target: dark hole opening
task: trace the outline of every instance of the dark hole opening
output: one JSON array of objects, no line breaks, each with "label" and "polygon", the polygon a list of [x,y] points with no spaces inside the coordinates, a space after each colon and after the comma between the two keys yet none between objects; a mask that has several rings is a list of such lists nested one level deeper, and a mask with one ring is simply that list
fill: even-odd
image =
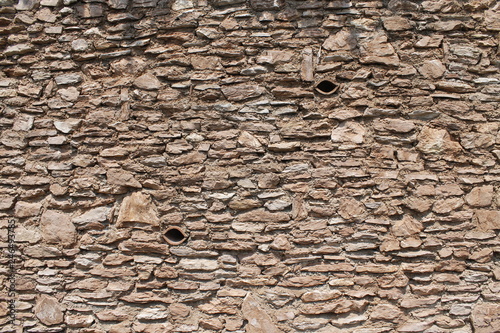
[{"label": "dark hole opening", "polygon": [[332,82],[328,80],[324,80],[320,82],[319,82],[316,87],[318,90],[319,91],[326,94],[329,93],[333,92],[336,89],[337,85]]},{"label": "dark hole opening", "polygon": [[186,237],[180,230],[173,228],[172,228],[165,233],[165,237],[170,241],[174,243],[178,243],[183,241]]}]

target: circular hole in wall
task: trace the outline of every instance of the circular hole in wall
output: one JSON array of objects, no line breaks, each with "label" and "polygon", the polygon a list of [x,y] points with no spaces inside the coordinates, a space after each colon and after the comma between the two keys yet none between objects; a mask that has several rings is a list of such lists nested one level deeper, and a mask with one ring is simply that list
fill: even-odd
[{"label": "circular hole in wall", "polygon": [[327,95],[333,94],[338,88],[338,85],[333,82],[334,81],[328,80],[323,80],[316,84],[315,89],[317,91],[322,94]]},{"label": "circular hole in wall", "polygon": [[173,226],[175,227],[169,227],[164,233],[164,239],[171,245],[177,245],[183,243],[188,237],[184,231],[181,228]]}]

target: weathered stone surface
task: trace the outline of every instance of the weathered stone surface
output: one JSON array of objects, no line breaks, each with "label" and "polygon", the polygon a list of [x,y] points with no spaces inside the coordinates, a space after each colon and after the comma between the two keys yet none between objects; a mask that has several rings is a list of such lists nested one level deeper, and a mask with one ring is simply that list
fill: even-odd
[{"label": "weathered stone surface", "polygon": [[402,219],[395,222],[392,227],[391,231],[394,236],[411,236],[417,234],[423,230],[423,226],[422,223],[408,215],[405,215]]},{"label": "weathered stone surface", "polygon": [[473,188],[465,197],[467,204],[473,207],[485,207],[491,205],[493,200],[494,188],[490,184],[486,186],[478,187]]},{"label": "weathered stone surface", "polygon": [[108,183],[112,185],[124,186],[136,188],[141,188],[142,186],[135,178],[133,174],[130,172],[124,170],[118,169],[110,169],[106,174]]},{"label": "weathered stone surface", "polygon": [[271,314],[271,310],[261,302],[260,302],[258,298],[251,293],[249,293],[245,298],[242,304],[242,312],[243,316],[248,322],[245,328],[246,332],[253,333],[276,333],[283,332],[274,324],[270,314]]},{"label": "weathered stone surface", "polygon": [[226,98],[230,101],[242,101],[253,98],[258,97],[262,95],[266,92],[265,88],[259,86],[247,84],[239,84],[235,85],[228,85],[221,88],[222,92]]},{"label": "weathered stone surface", "polygon": [[441,61],[435,59],[433,60],[427,60],[422,63],[422,66],[419,67],[418,71],[424,76],[428,78],[434,79],[438,79],[443,76],[443,75],[446,71],[446,68]]},{"label": "weathered stone surface", "polygon": [[461,151],[461,147],[459,143],[452,140],[451,137],[447,131],[442,129],[436,129],[428,127],[424,127],[418,136],[418,142],[417,149],[423,153],[428,154],[457,153]]},{"label": "weathered stone surface", "polygon": [[366,133],[366,129],[358,123],[354,122],[347,121],[342,123],[336,128],[332,130],[331,139],[334,143],[349,143],[360,144],[364,142],[364,137]]},{"label": "weathered stone surface", "polygon": [[159,226],[159,220],[157,208],[149,194],[141,192],[135,192],[124,198],[121,204],[116,223],[117,227],[124,227],[126,224],[135,223],[155,226]]},{"label": "weathered stone surface", "polygon": [[373,308],[371,313],[370,315],[370,319],[375,320],[384,320],[391,321],[401,316],[402,316],[403,312],[397,307],[393,305],[389,304],[379,304]]},{"label": "weathered stone surface", "polygon": [[491,230],[495,230],[500,229],[500,211],[492,210],[476,210],[474,213],[475,224],[479,230],[486,231]]},{"label": "weathered stone surface", "polygon": [[36,305],[34,308],[34,312],[36,316],[43,324],[48,325],[54,325],[63,323],[64,319],[64,308],[55,297],[47,296],[47,295],[43,295],[38,297]]},{"label": "weathered stone surface", "polygon": [[64,213],[52,210],[46,210],[42,215],[40,221],[40,226],[42,234],[43,239],[48,243],[56,244],[60,244],[64,246],[68,246],[73,244],[76,240],[77,234],[76,229],[69,215]]},{"label": "weathered stone surface", "polygon": [[146,90],[156,90],[160,89],[162,85],[160,81],[154,75],[147,73],[143,75],[134,80],[133,84],[138,88]]},{"label": "weathered stone surface", "polygon": [[381,64],[389,66],[398,66],[400,62],[399,58],[395,51],[393,47],[388,41],[387,36],[383,33],[379,32],[372,35],[367,39],[360,43],[360,47],[361,55],[360,62],[368,64]]},{"label": "weathered stone surface", "polygon": [[343,29],[334,35],[330,35],[325,41],[322,46],[324,49],[331,51],[348,51],[353,50],[357,45],[357,41],[355,32],[347,29]]}]

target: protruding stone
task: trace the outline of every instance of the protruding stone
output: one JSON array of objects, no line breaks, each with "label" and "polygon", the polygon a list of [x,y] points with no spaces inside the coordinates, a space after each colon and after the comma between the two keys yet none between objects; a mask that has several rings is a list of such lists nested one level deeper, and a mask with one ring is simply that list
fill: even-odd
[{"label": "protruding stone", "polygon": [[494,189],[490,184],[486,186],[478,187],[473,188],[470,193],[465,196],[465,199],[468,204],[473,207],[486,207],[492,204],[493,199]]},{"label": "protruding stone", "polygon": [[43,238],[47,243],[58,244],[65,246],[71,245],[75,242],[77,234],[76,229],[74,225],[71,220],[70,216],[61,212],[56,211],[52,210],[46,210],[42,215],[40,221],[40,226]]},{"label": "protruding stone", "polygon": [[331,135],[331,140],[336,143],[349,143],[360,144],[364,142],[364,137],[366,133],[366,129],[360,124],[356,122],[351,121],[347,121],[339,124],[339,126],[333,129]]},{"label": "protruding stone", "polygon": [[433,60],[427,60],[423,62],[422,66],[419,67],[419,71],[424,77],[432,79],[436,79],[442,77],[445,72],[446,72],[446,68],[440,60],[435,59]]},{"label": "protruding stone", "polygon": [[426,154],[456,153],[461,151],[462,149],[459,143],[452,140],[451,137],[447,131],[443,129],[437,129],[429,127],[424,127],[418,136],[418,142],[417,149]]},{"label": "protruding stone", "polygon": [[423,226],[421,222],[418,221],[409,215],[405,215],[402,219],[398,221],[392,226],[391,231],[394,236],[411,236],[417,234],[423,230]]},{"label": "protruding stone", "polygon": [[160,89],[162,85],[160,81],[158,80],[156,76],[155,76],[151,74],[147,73],[143,75],[134,80],[134,85],[139,88],[141,89],[148,90],[156,90]]},{"label": "protruding stone", "polygon": [[343,29],[337,33],[328,37],[324,42],[322,47],[327,50],[332,51],[349,51],[355,49],[357,45],[357,40],[355,32],[347,29]]},{"label": "protruding stone", "polygon": [[500,211],[496,210],[476,210],[474,219],[475,223],[479,230],[485,231],[492,230],[496,230],[500,229]]},{"label": "protruding stone", "polygon": [[282,331],[275,325],[271,316],[271,309],[266,306],[255,296],[251,293],[248,293],[244,300],[242,304],[242,311],[243,317],[247,320],[247,324],[245,328],[247,333],[281,333]]},{"label": "protruding stone", "polygon": [[36,316],[43,324],[48,325],[53,325],[60,324],[64,322],[64,307],[60,304],[56,298],[45,295],[41,295],[37,300],[36,306],[34,308],[34,312]]},{"label": "protruding stone", "polygon": [[117,227],[124,227],[127,223],[151,225],[156,227],[159,226],[159,220],[157,208],[153,202],[149,194],[140,192],[135,192],[124,198],[122,202],[116,223]]}]

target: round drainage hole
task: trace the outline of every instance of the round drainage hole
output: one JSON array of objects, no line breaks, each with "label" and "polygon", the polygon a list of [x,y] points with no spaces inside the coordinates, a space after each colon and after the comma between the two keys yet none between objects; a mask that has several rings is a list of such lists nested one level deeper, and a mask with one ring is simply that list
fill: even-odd
[{"label": "round drainage hole", "polygon": [[172,228],[167,231],[166,231],[164,235],[165,235],[166,239],[172,243],[179,243],[183,242],[186,238],[186,236],[183,232],[178,229],[174,228]]},{"label": "round drainage hole", "polygon": [[336,90],[337,86],[336,84],[328,80],[323,80],[317,84],[316,89],[320,92],[324,94],[328,94],[333,92]]}]

